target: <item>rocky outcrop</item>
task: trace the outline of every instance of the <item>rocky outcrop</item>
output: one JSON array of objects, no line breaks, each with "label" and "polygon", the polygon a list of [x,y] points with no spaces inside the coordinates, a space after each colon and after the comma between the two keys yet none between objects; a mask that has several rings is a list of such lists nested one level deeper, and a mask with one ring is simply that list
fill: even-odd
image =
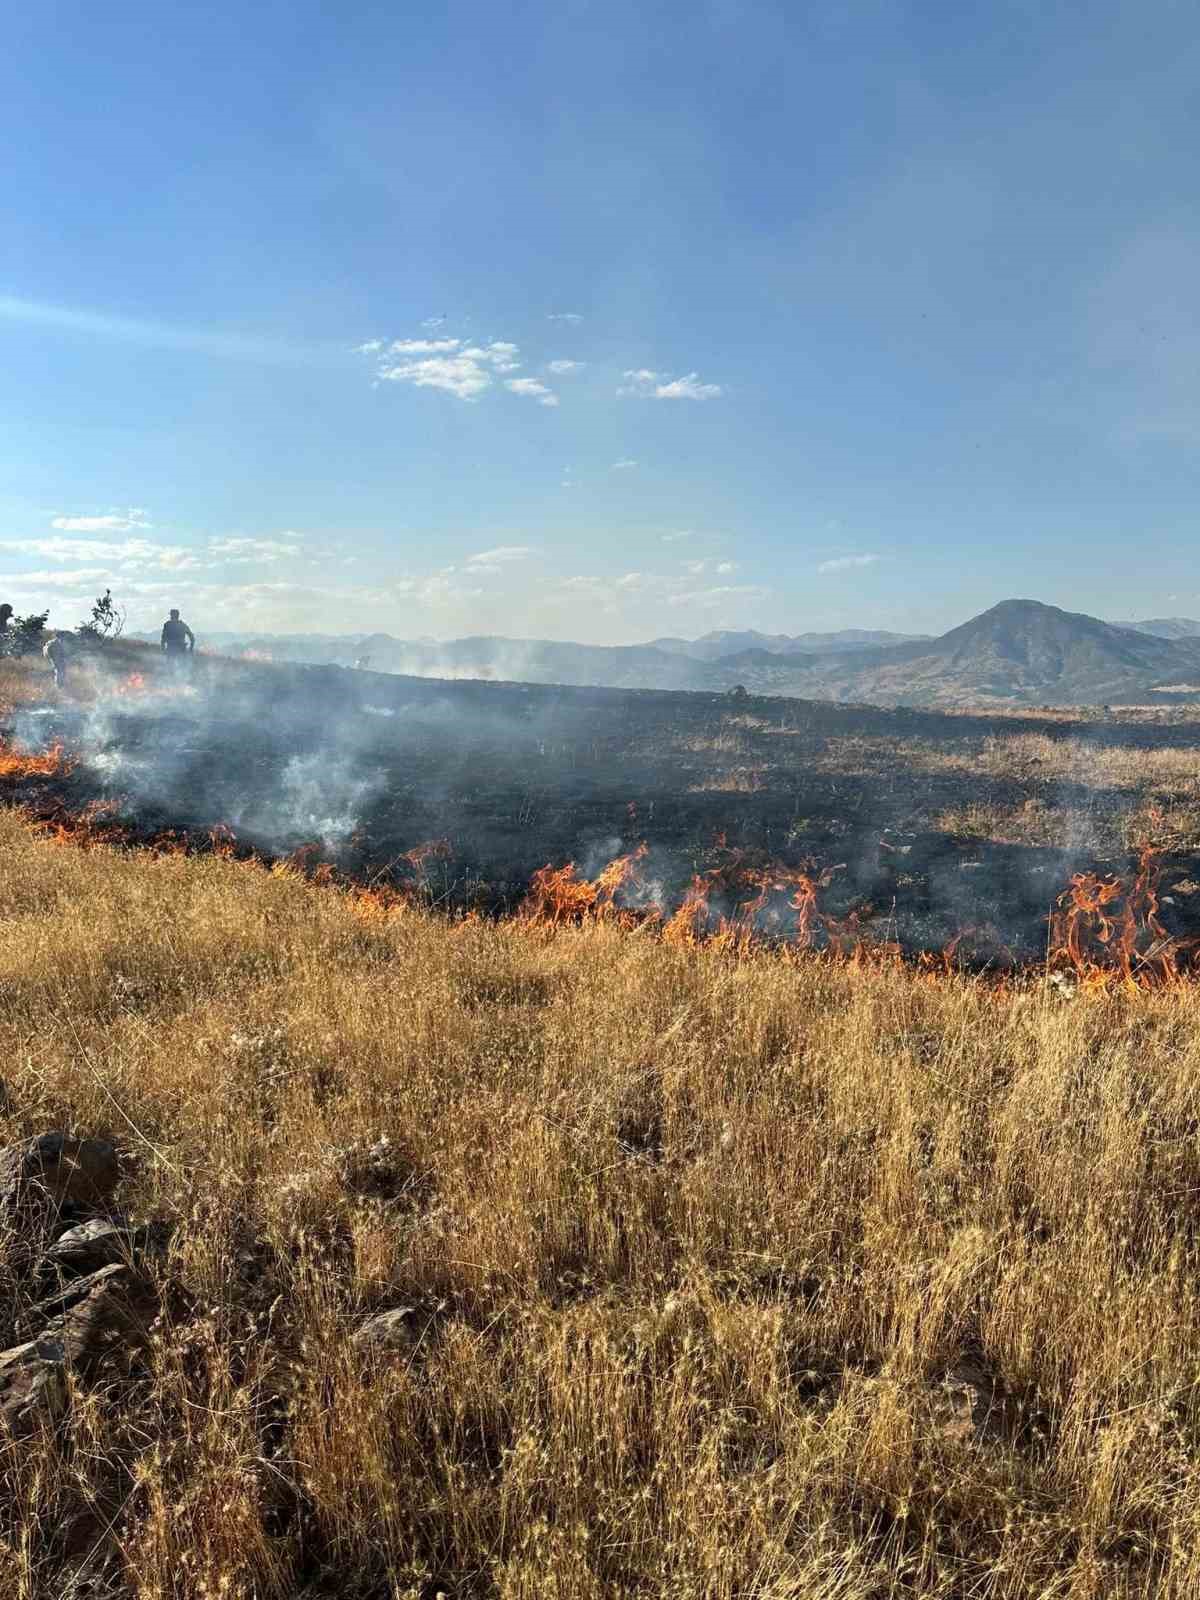
[{"label": "rocky outcrop", "polygon": [[0,1353],[0,1423],[11,1436],[26,1437],[41,1426],[56,1421],[66,1408],[68,1396],[67,1359],[64,1347],[47,1334]]},{"label": "rocky outcrop", "polygon": [[[106,1212],[117,1186],[119,1171],[115,1148],[106,1141],[54,1132],[0,1151],[0,1212],[16,1244],[10,1258],[24,1274],[29,1300],[18,1316],[15,1331],[25,1335],[24,1341],[0,1352],[0,1431],[19,1438],[58,1422],[69,1404],[72,1377],[87,1379],[112,1366],[126,1365],[145,1344],[159,1305],[153,1281],[140,1264],[146,1250],[161,1238],[162,1229],[134,1227]],[[80,1218],[62,1230],[63,1218]]]},{"label": "rocky outcrop", "polygon": [[166,1230],[158,1226],[133,1227],[127,1221],[96,1217],[69,1227],[44,1251],[38,1266],[38,1276],[46,1280],[78,1278],[98,1271],[105,1266],[134,1263],[150,1251],[160,1249],[166,1242]]}]

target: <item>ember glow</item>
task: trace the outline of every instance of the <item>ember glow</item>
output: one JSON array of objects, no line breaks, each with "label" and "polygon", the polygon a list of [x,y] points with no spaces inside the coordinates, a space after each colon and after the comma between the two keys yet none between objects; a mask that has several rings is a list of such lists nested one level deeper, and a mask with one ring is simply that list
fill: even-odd
[{"label": "ember glow", "polygon": [[16,750],[8,741],[0,739],[0,779],[17,779],[37,777],[60,777],[70,772],[74,765],[73,760],[67,756],[61,743],[56,743],[48,750],[39,754],[30,754]]}]

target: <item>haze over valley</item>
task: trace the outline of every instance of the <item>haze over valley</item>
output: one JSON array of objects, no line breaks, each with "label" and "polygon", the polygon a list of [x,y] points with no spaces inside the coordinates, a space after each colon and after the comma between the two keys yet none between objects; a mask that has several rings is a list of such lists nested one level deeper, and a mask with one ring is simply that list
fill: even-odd
[{"label": "haze over valley", "polygon": [[609,687],[726,691],[741,686],[751,693],[839,701],[911,706],[1171,703],[1200,694],[1200,622],[1178,617],[1116,624],[1027,600],[1010,600],[937,637],[854,629],[794,635],[718,630],[692,640],[662,636],[643,645],[612,646],[480,636],[444,641],[399,639],[387,634],[218,634],[208,639],[209,648],[253,658],[350,666],[420,677]]}]

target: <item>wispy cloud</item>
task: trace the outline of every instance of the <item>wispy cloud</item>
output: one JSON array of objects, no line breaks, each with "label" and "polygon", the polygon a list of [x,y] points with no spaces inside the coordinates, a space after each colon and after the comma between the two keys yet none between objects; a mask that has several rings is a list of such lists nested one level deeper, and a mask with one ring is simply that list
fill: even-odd
[{"label": "wispy cloud", "polygon": [[738,570],[738,563],[731,560],[718,560],[711,558],[693,559],[682,563],[685,569],[693,576],[711,572],[715,575],[724,576],[730,575]]},{"label": "wispy cloud", "polygon": [[515,343],[500,341],[493,341],[479,352],[481,359],[490,360],[498,371],[511,371],[522,365],[518,359],[519,348]]},{"label": "wispy cloud", "polygon": [[501,546],[478,553],[468,558],[470,565],[485,564],[491,565],[518,562],[529,558],[534,552],[532,547],[522,546]]},{"label": "wispy cloud", "polygon": [[664,399],[684,399],[702,401],[720,397],[724,392],[720,385],[701,381],[698,374],[694,372],[675,378],[667,378],[653,369],[629,369],[623,373],[624,382],[617,390],[618,396]]},{"label": "wispy cloud", "polygon": [[62,515],[52,518],[51,527],[66,532],[91,533],[114,532],[125,532],[135,529],[146,529],[152,526],[147,519],[145,511],[141,508],[129,508],[124,511],[104,514],[76,516]]},{"label": "wispy cloud", "polygon": [[583,318],[581,314],[573,312],[548,313],[547,320],[554,322],[564,322],[570,324],[577,324],[582,322]]},{"label": "wispy cloud", "polygon": [[832,558],[818,564],[817,571],[821,573],[829,573],[870,566],[879,562],[881,558],[878,554],[868,553],[869,554],[854,555]]},{"label": "wispy cloud", "polygon": [[108,569],[101,567],[81,569],[61,569],[21,573],[7,576],[4,580],[6,585],[15,589],[54,589],[73,590],[103,581],[107,577]]},{"label": "wispy cloud", "polygon": [[119,315],[0,295],[0,319],[26,325],[50,327],[68,334],[102,338],[154,348],[179,350],[217,359],[245,360],[281,365],[336,366],[345,361],[345,347],[334,343],[314,344],[226,334],[209,329],[176,326]]},{"label": "wispy cloud", "polygon": [[694,605],[706,608],[718,607],[732,599],[753,600],[766,599],[767,589],[756,585],[724,585],[697,590],[685,591],[668,597],[668,604],[675,607]]},{"label": "wispy cloud", "polygon": [[487,567],[468,567],[462,575],[455,567],[451,566],[418,578],[402,579],[392,586],[392,597],[415,601],[435,609],[451,608],[481,598],[485,591],[471,580],[494,569]]},{"label": "wispy cloud", "polygon": [[[584,595],[610,613],[651,604],[657,606],[664,604],[677,609],[690,607],[709,612],[720,609],[732,602],[758,602],[767,597],[767,590],[761,586],[723,584],[700,586],[695,583],[696,571],[685,577],[640,571],[627,572],[615,578],[603,578],[592,575],[578,575],[559,581],[556,589],[570,595]],[[735,563],[697,563],[712,575],[723,575],[723,568],[733,568]]]},{"label": "wispy cloud", "polygon": [[577,360],[560,358],[547,362],[547,371],[559,375],[567,374],[583,368],[587,363]]},{"label": "wispy cloud", "polygon": [[[459,348],[463,342],[455,337],[435,340],[419,339],[397,340],[387,346],[389,354],[400,355],[433,354],[453,351]],[[381,341],[377,340],[360,348],[365,352],[382,348]]]},{"label": "wispy cloud", "polygon": [[182,547],[165,545],[139,538],[116,541],[49,537],[40,539],[2,541],[0,548],[53,561],[94,563],[103,562],[109,566],[129,570],[157,567],[178,572],[203,565],[193,551]]},{"label": "wispy cloud", "polygon": [[541,405],[547,407],[556,407],[560,404],[558,395],[543,384],[532,378],[505,379],[505,387],[515,394],[535,399]]},{"label": "wispy cloud", "polygon": [[662,535],[662,542],[667,543],[673,543],[687,541],[696,537],[695,531],[691,530],[682,530]]},{"label": "wispy cloud", "polygon": [[643,369],[628,369],[623,374],[624,383],[617,391],[618,395],[645,395],[652,394],[659,375],[655,370]]},{"label": "wispy cloud", "polygon": [[612,463],[611,470],[615,471],[632,469],[637,467],[638,463],[636,459],[630,458],[624,458]]},{"label": "wispy cloud", "polygon": [[273,562],[288,557],[297,555],[300,551],[300,544],[287,539],[282,540],[242,537],[225,537],[209,541],[208,550],[213,557],[220,561],[233,564]]}]

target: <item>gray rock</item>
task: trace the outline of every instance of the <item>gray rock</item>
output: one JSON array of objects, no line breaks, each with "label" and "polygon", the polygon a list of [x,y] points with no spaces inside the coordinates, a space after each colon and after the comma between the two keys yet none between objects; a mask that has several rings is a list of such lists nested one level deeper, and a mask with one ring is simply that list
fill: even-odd
[{"label": "gray rock", "polygon": [[160,1222],[134,1228],[128,1222],[94,1218],[67,1228],[45,1251],[38,1265],[38,1275],[44,1279],[77,1277],[93,1273],[108,1265],[133,1263],[146,1252],[164,1246],[169,1230]]},{"label": "gray rock", "polygon": [[130,1306],[126,1303],[148,1291],[149,1286],[124,1263],[111,1263],[86,1276],[69,1281],[54,1293],[30,1307],[22,1319],[32,1328],[57,1326],[70,1346],[73,1360],[86,1357],[91,1337],[100,1331],[100,1323],[124,1329],[129,1320]]},{"label": "gray rock", "polygon": [[31,1138],[0,1152],[0,1206],[10,1213],[30,1205],[60,1209],[68,1205],[97,1209],[104,1207],[117,1187],[119,1172],[115,1147],[107,1141],[89,1138],[78,1139],[59,1131]]},{"label": "gray rock", "polygon": [[132,1253],[132,1240],[130,1231],[100,1217],[69,1227],[45,1252],[39,1270],[53,1270],[68,1276],[81,1276],[98,1270],[103,1267],[129,1261]]},{"label": "gray rock", "polygon": [[0,1422],[12,1437],[27,1437],[44,1424],[52,1424],[65,1412],[68,1395],[66,1350],[61,1342],[47,1335],[39,1337],[0,1353]]},{"label": "gray rock", "polygon": [[352,1343],[359,1352],[375,1354],[408,1354],[415,1349],[419,1341],[418,1317],[413,1307],[402,1306],[373,1315],[356,1330],[352,1337]]}]

